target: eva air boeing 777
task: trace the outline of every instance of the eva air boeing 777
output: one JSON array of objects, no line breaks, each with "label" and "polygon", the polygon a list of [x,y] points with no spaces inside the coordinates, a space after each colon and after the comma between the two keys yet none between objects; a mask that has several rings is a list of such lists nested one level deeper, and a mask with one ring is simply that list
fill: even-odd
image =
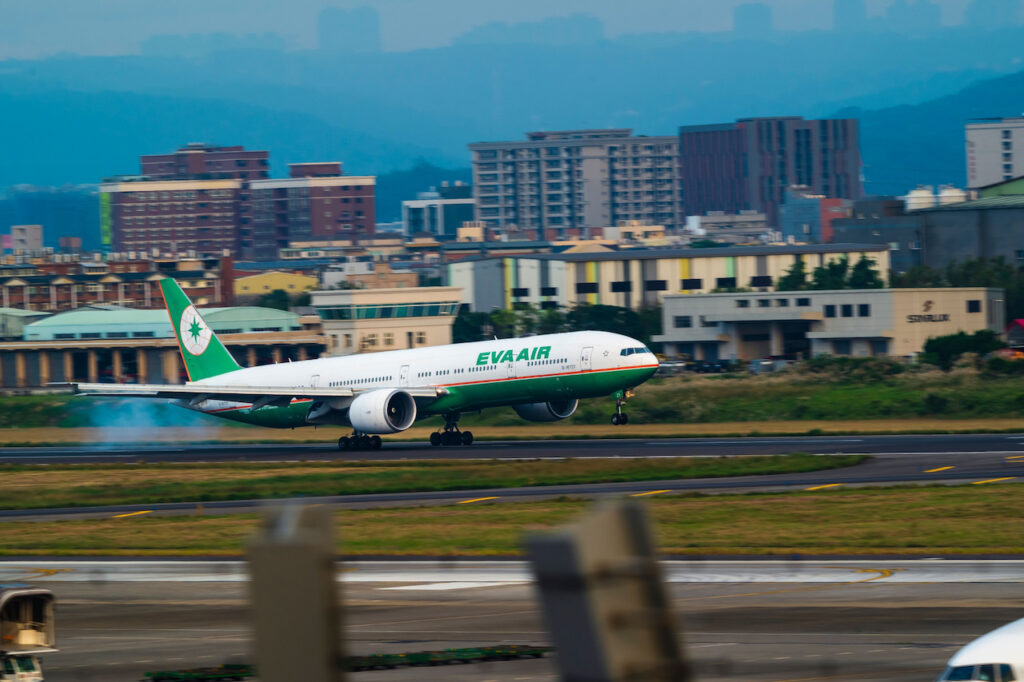
[{"label": "eva air boeing 777", "polygon": [[161,287],[189,379],[185,385],[150,385],[72,384],[76,392],[88,395],[172,399],[180,406],[215,416],[268,427],[287,428],[314,425],[352,426],[354,434],[339,439],[339,449],[380,448],[380,435],[405,431],[418,419],[442,414],[446,425],[430,436],[431,445],[471,445],[472,432],[458,430],[459,415],[491,407],[510,406],[527,421],[551,422],[571,417],[581,398],[612,396],[617,402],[612,424],[625,424],[628,418],[621,410],[628,391],[650,378],[659,366],[656,358],[642,343],[620,334],[587,331],[392,351],[356,356],[334,357],[245,368],[240,367],[173,279],[161,280]]}]

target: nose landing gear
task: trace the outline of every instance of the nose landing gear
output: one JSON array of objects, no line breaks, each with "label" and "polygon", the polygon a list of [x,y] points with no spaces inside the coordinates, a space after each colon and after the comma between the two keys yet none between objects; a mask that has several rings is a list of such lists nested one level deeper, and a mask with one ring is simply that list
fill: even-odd
[{"label": "nose landing gear", "polygon": [[474,439],[473,435],[471,431],[460,431],[457,425],[458,419],[460,415],[456,413],[449,413],[444,415],[446,422],[441,432],[435,432],[430,435],[430,444],[435,447],[443,445],[446,446],[457,446],[461,445],[468,446],[472,444]]},{"label": "nose landing gear", "polygon": [[616,400],[616,413],[611,416],[611,423],[616,426],[628,424],[628,415],[622,411],[623,406],[629,398],[633,396],[633,393],[629,391],[618,391],[613,396]]}]

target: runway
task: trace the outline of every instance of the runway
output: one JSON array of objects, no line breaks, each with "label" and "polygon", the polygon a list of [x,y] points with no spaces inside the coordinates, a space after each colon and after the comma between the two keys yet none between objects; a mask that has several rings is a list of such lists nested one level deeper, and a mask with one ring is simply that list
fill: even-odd
[{"label": "runway", "polygon": [[[843,679],[888,682],[935,678],[947,659],[964,643],[1019,616],[1024,602],[1024,562],[1012,561],[795,562],[791,561],[717,562],[665,562],[664,569],[683,644],[697,666],[699,680],[784,682]],[[58,599],[58,653],[44,657],[45,679],[55,682],[125,682],[139,679],[143,670],[252,661],[244,564],[237,562],[160,562],[0,562],[0,582],[21,578],[54,590]],[[503,643],[547,644],[547,635],[533,595],[528,567],[520,562],[443,561],[439,562],[358,562],[338,566],[345,606],[346,636],[351,653],[396,652]],[[553,682],[557,679],[552,659],[544,659],[421,669],[367,672],[353,675],[352,680],[390,682],[432,679],[485,682]]]},{"label": "runway", "polygon": [[372,461],[416,459],[613,457],[632,456],[713,456],[775,454],[806,452],[818,454],[845,453],[924,455],[986,453],[1024,454],[1024,434],[943,434],[939,435],[862,435],[838,436],[638,439],[538,440],[524,441],[478,441],[469,447],[432,447],[425,443],[386,441],[382,451],[342,452],[332,442],[321,444],[193,445],[112,448],[107,446],[0,448],[0,463],[40,464],[121,462],[302,461],[346,459]]},{"label": "runway", "polygon": [[[378,459],[455,458],[474,458],[496,453],[502,458],[626,457],[717,456],[799,451],[816,453],[873,452],[872,459],[853,467],[806,473],[717,478],[543,486],[532,487],[368,494],[302,498],[304,504],[323,504],[341,508],[361,508],[450,504],[476,500],[500,503],[566,496],[592,498],[603,496],[665,494],[689,492],[717,493],[776,492],[823,488],[911,484],[974,484],[1024,480],[1024,435],[988,435],[980,436],[890,436],[851,438],[697,439],[607,441],[553,441],[493,443],[479,448],[434,448],[414,445],[373,453]],[[228,461],[239,459],[273,461],[337,459],[339,452],[322,447],[247,447],[228,448],[216,458],[207,450],[204,458],[187,449],[175,454],[165,449],[154,449],[155,457],[137,449],[123,456],[129,461]],[[139,505],[116,505],[82,508],[0,511],[0,520],[31,520],[91,518],[141,512],[157,515],[194,514],[196,502]],[[203,501],[204,514],[260,512],[268,502],[261,500]],[[88,451],[75,450],[55,455],[62,461],[93,461],[112,455],[74,454]],[[17,461],[17,454],[5,453],[9,461],[42,463],[37,454]],[[162,459],[180,454],[185,460]]]}]

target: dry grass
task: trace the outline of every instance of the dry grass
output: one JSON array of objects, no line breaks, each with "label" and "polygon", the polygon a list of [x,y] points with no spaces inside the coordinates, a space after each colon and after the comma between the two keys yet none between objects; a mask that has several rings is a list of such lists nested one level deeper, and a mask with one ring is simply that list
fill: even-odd
[{"label": "dry grass", "polygon": [[[1006,485],[855,490],[812,493],[668,497],[650,500],[661,552],[672,554],[746,554],[750,555],[879,554],[933,555],[940,554],[1024,554],[1024,525],[1001,520],[1024,516],[1024,498],[1018,485]],[[347,511],[337,513],[339,550],[351,555],[456,555],[479,556],[520,554],[523,533],[548,529],[573,518],[588,506],[574,499],[540,502]],[[54,522],[19,522],[0,524],[0,553],[32,555],[238,555],[258,522],[255,514],[211,517],[150,517]]]},{"label": "dry grass", "polygon": [[33,465],[0,465],[4,484],[0,491],[0,509],[20,509],[243,499],[261,499],[432,490],[456,490],[620,481],[634,481],[789,473],[820,470],[857,464],[865,458],[857,455],[818,456],[797,454],[781,456],[756,456],[713,458],[502,460],[454,460],[371,463],[335,461],[294,465],[287,463],[166,464],[64,464],[41,467]]},{"label": "dry grass", "polygon": [[[788,435],[812,433],[842,434],[901,433],[1009,432],[1024,431],[1024,418],[967,419],[912,418],[908,419],[757,421],[702,423],[631,423],[625,427],[568,423],[515,426],[473,426],[474,434],[478,439],[499,440],[517,440],[582,438],[679,437],[757,435]],[[146,441],[141,441],[137,429],[98,429],[82,427],[64,429],[42,428],[0,429],[0,446],[45,445],[94,445],[99,452],[108,449],[102,443],[113,443],[117,448],[137,444],[196,445],[194,431],[186,428],[166,427],[147,432]],[[213,443],[322,443],[329,448],[342,435],[350,432],[343,429],[311,429],[277,430],[261,428],[222,427],[204,430],[203,441]],[[416,427],[384,440],[403,441],[426,441],[434,427]]]}]

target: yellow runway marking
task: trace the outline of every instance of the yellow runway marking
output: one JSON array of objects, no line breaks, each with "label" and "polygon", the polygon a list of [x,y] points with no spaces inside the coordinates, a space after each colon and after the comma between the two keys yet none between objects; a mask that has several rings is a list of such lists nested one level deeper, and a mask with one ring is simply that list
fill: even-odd
[{"label": "yellow runway marking", "polygon": [[857,573],[873,573],[877,575],[860,580],[848,581],[803,587],[735,594],[700,596],[678,599],[673,601],[713,600],[793,593],[797,592],[816,591],[831,589],[840,586],[859,585],[885,579],[891,577],[894,573],[906,569],[879,569],[848,567],[830,567],[840,570],[847,570]]},{"label": "yellow runway marking", "polygon": [[141,515],[145,514],[152,513],[152,510],[143,510],[145,511],[140,511],[122,514],[116,515],[112,518],[123,518]]},{"label": "yellow runway marking", "polygon": [[666,493],[671,491],[669,490],[657,490],[655,491],[651,491],[633,494],[630,496],[635,497],[648,496]]},{"label": "yellow runway marking", "polygon": [[1014,455],[1010,456],[1007,456],[1006,459],[1009,460],[1013,461],[1020,460],[1024,460],[1024,455]]},{"label": "yellow runway marking", "polygon": [[477,498],[466,500],[459,501],[458,504],[466,504],[485,501],[499,499],[499,497],[496,496],[492,497],[485,497]]},{"label": "yellow runway marking", "polygon": [[842,485],[842,483],[835,483],[831,484],[828,484],[817,486],[806,488],[807,491],[812,491],[830,488],[837,487]]},{"label": "yellow runway marking", "polygon": [[943,466],[945,467],[940,467],[928,470],[923,473],[934,473],[949,470],[956,468],[955,466]]},{"label": "yellow runway marking", "polygon": [[977,485],[997,482],[1013,480],[1017,477],[1005,477],[1003,478],[998,478],[979,481],[972,482],[972,484]]},{"label": "yellow runway marking", "polygon": [[69,568],[58,568],[60,569],[48,568],[18,567],[11,567],[17,570],[24,570],[28,572],[22,577],[17,577],[10,579],[16,582],[25,581],[29,581],[37,579],[43,579],[60,573],[69,572],[73,570]]}]

